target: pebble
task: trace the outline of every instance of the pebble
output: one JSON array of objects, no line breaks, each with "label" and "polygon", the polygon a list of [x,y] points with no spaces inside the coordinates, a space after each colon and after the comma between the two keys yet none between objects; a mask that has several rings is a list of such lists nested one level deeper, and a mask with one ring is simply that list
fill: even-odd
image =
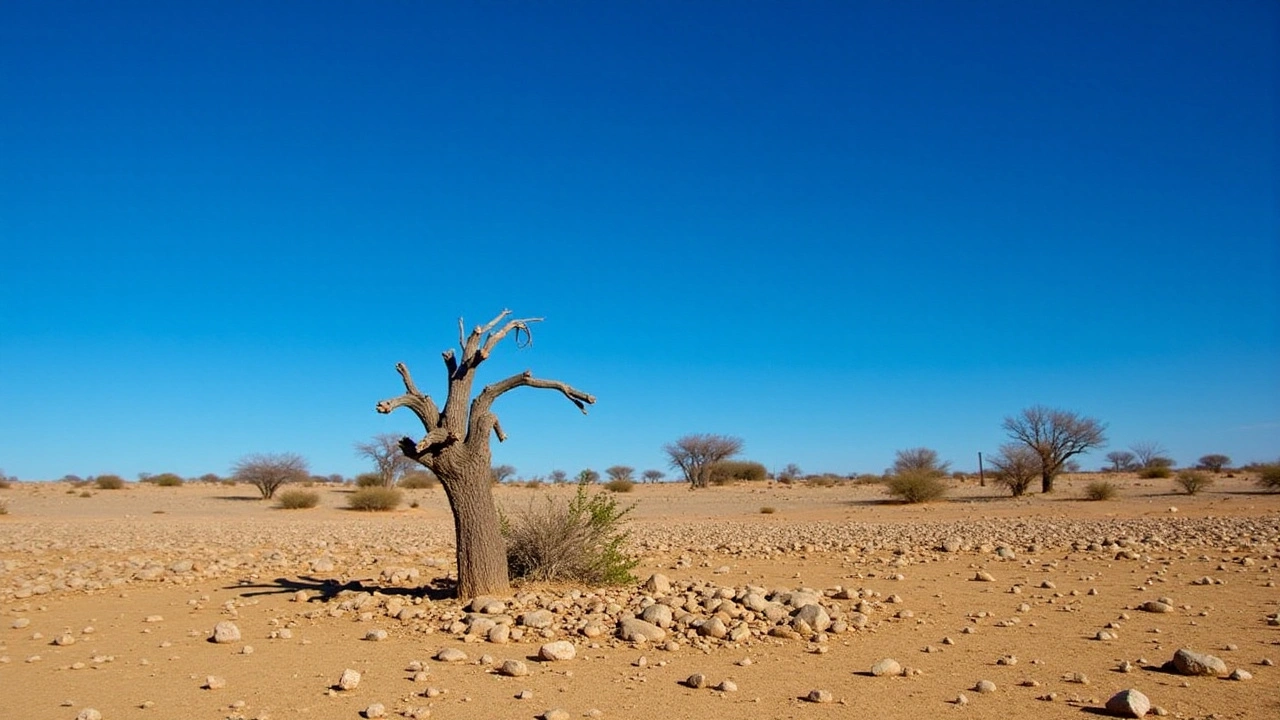
[{"label": "pebble", "polygon": [[813,689],[805,696],[808,702],[819,704],[828,704],[834,702],[834,696],[830,691],[822,689]]},{"label": "pebble", "polygon": [[379,629],[374,629],[367,632],[364,637],[364,640],[376,642],[386,640],[388,636],[387,630]]},{"label": "pebble", "polygon": [[997,689],[996,685],[993,681],[987,680],[981,680],[976,683],[973,689],[976,692],[984,694],[994,693]]},{"label": "pebble", "polygon": [[871,668],[871,674],[876,677],[895,676],[901,675],[903,669],[899,662],[891,658],[884,658],[873,664]]},{"label": "pebble", "polygon": [[438,661],[448,663],[454,663],[466,661],[468,657],[466,653],[456,648],[444,648],[437,652],[434,658]]}]

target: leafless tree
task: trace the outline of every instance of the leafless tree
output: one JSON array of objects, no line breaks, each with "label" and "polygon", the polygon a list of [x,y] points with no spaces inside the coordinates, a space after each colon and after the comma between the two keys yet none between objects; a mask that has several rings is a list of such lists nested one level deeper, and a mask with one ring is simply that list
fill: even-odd
[{"label": "leafless tree", "polygon": [[447,396],[443,409],[417,388],[406,365],[399,363],[396,367],[406,389],[403,395],[379,402],[376,410],[384,414],[406,406],[418,417],[426,432],[418,442],[406,437],[399,442],[405,455],[427,467],[438,477],[446,493],[454,517],[459,597],[469,598],[484,594],[505,594],[509,589],[507,558],[490,476],[491,463],[490,434],[503,442],[507,437],[492,406],[500,396],[520,386],[558,391],[583,412],[596,398],[559,381],[536,378],[528,370],[486,386],[472,399],[471,395],[477,370],[504,338],[513,333],[518,347],[531,339],[529,326],[542,318],[506,319],[510,312],[505,310],[491,321],[466,333],[461,318],[459,324],[460,359],[452,348],[442,353],[448,384]]},{"label": "leafless tree", "polygon": [[660,481],[665,478],[665,474],[662,470],[650,469],[642,472],[642,477],[646,483],[655,483]]},{"label": "leafless tree", "polygon": [[383,487],[393,487],[402,475],[413,466],[413,462],[402,453],[399,444],[399,437],[393,434],[378,434],[368,441],[355,443],[354,447],[358,456],[367,458],[373,462]]},{"label": "leafless tree", "polygon": [[1167,450],[1160,443],[1153,441],[1143,441],[1132,444],[1129,448],[1135,456],[1140,468],[1147,468],[1160,466],[1169,467],[1173,466],[1173,461],[1167,457]]},{"label": "leafless tree", "polygon": [[500,484],[516,475],[516,467],[506,464],[501,465],[493,466],[490,470],[490,477],[492,482],[496,484]]},{"label": "leafless tree", "polygon": [[596,471],[590,468],[586,468],[580,471],[576,477],[577,482],[581,483],[592,484],[599,482],[600,478],[600,474]]},{"label": "leafless tree", "polygon": [[634,473],[634,468],[629,466],[621,465],[615,465],[606,469],[606,473],[611,480],[631,480]]},{"label": "leafless tree", "polygon": [[1136,469],[1136,457],[1132,452],[1121,450],[1109,452],[1105,457],[1108,461],[1112,463],[1112,470],[1116,472],[1121,472],[1130,471]]},{"label": "leafless tree", "polygon": [[951,463],[940,461],[938,453],[932,449],[921,447],[896,451],[893,469],[893,474],[900,474],[918,472],[940,476],[945,474]]},{"label": "leafless tree", "polygon": [[549,479],[555,484],[562,484],[567,482],[567,475],[565,471],[558,469],[554,469],[548,474]]},{"label": "leafless tree", "polygon": [[232,475],[237,482],[245,482],[257,488],[263,499],[271,499],[280,487],[290,482],[304,482],[310,478],[308,462],[297,454],[286,453],[282,454],[252,454],[241,459],[232,467]]},{"label": "leafless tree", "polygon": [[1040,473],[1041,463],[1039,455],[1027,445],[1020,443],[1008,443],[1001,446],[999,453],[988,459],[995,469],[995,480],[1009,489],[1014,497],[1022,496]]},{"label": "leafless tree", "polygon": [[1004,418],[1003,428],[1013,440],[1024,444],[1036,453],[1040,460],[1040,470],[1043,492],[1052,492],[1054,479],[1071,457],[1105,445],[1105,425],[1097,420],[1068,411],[1039,406],[1024,409],[1019,415]]},{"label": "leafless tree", "polygon": [[663,448],[669,457],[672,467],[680,470],[693,489],[706,488],[711,478],[710,470],[714,464],[727,459],[740,452],[743,445],[741,438],[710,434],[694,434],[684,436]]},{"label": "leafless tree", "polygon": [[1198,466],[1216,473],[1220,472],[1231,463],[1230,457],[1222,454],[1209,454],[1199,458]]}]

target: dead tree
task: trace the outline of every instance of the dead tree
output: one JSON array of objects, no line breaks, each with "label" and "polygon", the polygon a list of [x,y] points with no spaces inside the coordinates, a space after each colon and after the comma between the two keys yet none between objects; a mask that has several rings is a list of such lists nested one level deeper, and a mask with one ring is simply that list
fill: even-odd
[{"label": "dead tree", "polygon": [[587,405],[595,403],[595,398],[560,381],[540,379],[525,371],[484,387],[475,397],[471,397],[476,368],[487,359],[500,341],[514,331],[517,347],[527,345],[531,339],[529,325],[543,318],[506,319],[511,311],[505,310],[490,322],[465,334],[463,320],[459,318],[459,342],[462,355],[459,359],[452,348],[442,353],[449,387],[443,409],[417,388],[405,363],[395,365],[405,385],[404,395],[378,402],[376,410],[384,414],[405,406],[419,418],[426,432],[418,442],[408,437],[400,439],[400,447],[405,456],[429,468],[439,479],[449,500],[455,526],[458,596],[465,599],[487,594],[505,594],[509,589],[507,558],[498,512],[492,495],[490,433],[501,442],[507,438],[491,406],[503,394],[520,386],[558,390],[585,414]]}]

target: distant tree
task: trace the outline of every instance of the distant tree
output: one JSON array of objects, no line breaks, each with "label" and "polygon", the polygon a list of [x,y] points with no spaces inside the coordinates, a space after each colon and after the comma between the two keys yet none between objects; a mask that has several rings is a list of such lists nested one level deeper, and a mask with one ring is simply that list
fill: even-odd
[{"label": "distant tree", "polygon": [[1150,441],[1145,441],[1132,444],[1129,449],[1134,453],[1139,469],[1158,467],[1170,467],[1174,462],[1166,457],[1167,451],[1158,442]]},{"label": "distant tree", "polygon": [[624,480],[628,481],[632,480],[634,469],[633,467],[622,465],[615,465],[606,469],[606,473],[611,480]]},{"label": "distant tree", "polygon": [[1198,466],[1215,473],[1221,472],[1226,467],[1230,465],[1231,460],[1228,456],[1221,454],[1209,454],[1201,457],[1198,462]]},{"label": "distant tree", "polygon": [[598,472],[588,468],[586,468],[579,472],[576,478],[577,483],[592,484],[599,482],[601,476]]},{"label": "distant tree", "polygon": [[368,441],[355,443],[354,448],[357,455],[373,462],[382,487],[393,487],[403,474],[415,465],[413,461],[405,457],[399,445],[400,438],[394,434],[385,433],[376,435]]},{"label": "distant tree", "polygon": [[743,444],[741,439],[734,437],[710,434],[694,434],[684,436],[663,448],[669,457],[672,467],[680,470],[693,489],[706,488],[711,479],[710,470],[714,464],[732,457],[741,451]]},{"label": "distant tree", "polygon": [[918,473],[923,473],[941,476],[945,475],[951,463],[941,461],[937,452],[931,449],[923,447],[918,447],[896,451],[894,464],[892,470],[893,474]]},{"label": "distant tree", "polygon": [[709,470],[710,482],[715,485],[722,485],[731,484],[735,481],[765,481],[769,475],[767,469],[762,463],[751,461],[725,460],[712,464]]},{"label": "distant tree", "polygon": [[288,483],[306,481],[309,476],[308,462],[299,455],[292,453],[281,454],[255,454],[246,456],[238,461],[232,468],[232,475],[239,482],[245,482],[257,488],[263,499],[272,499],[279,488]]},{"label": "distant tree", "polygon": [[999,453],[988,459],[995,470],[995,481],[1009,489],[1014,497],[1022,496],[1040,473],[1040,456],[1026,444],[1014,442],[1001,445]]},{"label": "distant tree", "polygon": [[1034,406],[1025,409],[1018,415],[1005,418],[1003,428],[1013,440],[1025,444],[1036,453],[1040,460],[1042,492],[1052,492],[1054,480],[1067,460],[1077,455],[1106,444],[1105,425],[1094,418],[1085,417],[1073,412],[1041,406]]},{"label": "distant tree", "polygon": [[342,485],[346,480],[343,475],[338,473],[334,473],[327,476],[327,481],[332,484]]},{"label": "distant tree", "polygon": [[497,485],[513,477],[516,473],[516,468],[510,465],[503,464],[494,466],[490,470],[491,481]]},{"label": "distant tree", "polygon": [[207,473],[200,476],[197,481],[208,484],[219,484],[223,479],[218,475],[214,473]]},{"label": "distant tree", "polygon": [[1134,470],[1138,468],[1136,456],[1131,452],[1123,450],[1111,451],[1105,456],[1108,461],[1112,463],[1111,471],[1118,472],[1125,472]]},{"label": "distant tree", "polygon": [[665,477],[665,473],[662,471],[654,469],[649,469],[642,472],[642,477],[646,483],[655,483],[659,482]]},{"label": "distant tree", "polygon": [[185,481],[182,477],[174,473],[167,472],[149,476],[143,482],[156,485],[162,487],[175,487],[183,485]]},{"label": "distant tree", "polygon": [[553,484],[562,484],[567,482],[567,474],[565,471],[558,469],[554,469],[549,473],[548,477]]},{"label": "distant tree", "polygon": [[800,467],[794,463],[790,463],[776,473],[776,476],[779,482],[788,483],[794,482],[804,475]]},{"label": "distant tree", "polygon": [[65,474],[60,481],[74,485],[80,485],[86,482],[83,478],[75,474]]}]

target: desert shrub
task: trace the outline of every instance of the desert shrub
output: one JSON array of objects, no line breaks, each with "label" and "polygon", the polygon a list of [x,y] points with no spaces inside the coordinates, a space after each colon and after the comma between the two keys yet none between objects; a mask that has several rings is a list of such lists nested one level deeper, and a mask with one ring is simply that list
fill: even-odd
[{"label": "desert shrub", "polygon": [[524,482],[524,487],[535,490],[543,487],[545,483],[539,479],[532,479]]},{"label": "desert shrub", "polygon": [[1230,457],[1223,454],[1209,454],[1201,457],[1198,461],[1199,467],[1215,473],[1221,472],[1231,461]]},{"label": "desert shrub", "polygon": [[0,515],[7,515],[9,511],[7,499],[0,499]]},{"label": "desert shrub", "polygon": [[853,480],[855,483],[863,485],[870,484],[879,484],[885,482],[886,478],[884,476],[870,473],[863,473],[855,476]]},{"label": "desert shrub", "polygon": [[320,494],[315,491],[299,489],[288,489],[279,493],[277,500],[278,507],[282,509],[301,509],[314,508],[319,504],[320,498]]},{"label": "desert shrub", "polygon": [[112,490],[123,489],[125,481],[120,476],[109,474],[98,476],[94,479],[94,483],[97,488],[101,490]]},{"label": "desert shrub", "polygon": [[926,470],[915,470],[895,474],[887,482],[888,493],[904,502],[911,504],[928,502],[939,499],[945,495],[947,488],[943,480],[934,472]]},{"label": "desert shrub", "polygon": [[89,490],[84,490],[79,493],[79,497],[84,498],[89,498],[94,496]]},{"label": "desert shrub", "polygon": [[624,584],[636,581],[630,572],[638,562],[623,549],[628,534],[622,529],[622,523],[633,507],[620,505],[617,499],[607,493],[589,493],[590,482],[580,481],[574,496],[570,501],[545,496],[542,502],[531,502],[527,508],[513,516],[502,515],[502,532],[507,544],[508,565],[511,576],[535,581],[570,581],[591,584]]},{"label": "desert shrub", "polygon": [[995,481],[1009,490],[1014,497],[1022,497],[1041,472],[1041,459],[1033,449],[1022,443],[1006,443],[1000,447],[999,453],[989,459],[995,471]]},{"label": "desert shrub", "polygon": [[827,474],[810,476],[805,479],[805,485],[809,487],[825,488],[834,487],[839,479],[835,476]]},{"label": "desert shrub", "polygon": [[0,477],[0,489],[9,489],[12,485],[11,481],[7,478],[3,477]]},{"label": "desert shrub", "polygon": [[162,487],[176,487],[184,484],[184,479],[173,473],[163,473],[156,475],[149,475],[140,481],[143,482],[156,485]]},{"label": "desert shrub", "polygon": [[360,488],[381,487],[385,487],[382,476],[377,473],[369,472],[358,475],[355,479],[355,485]]},{"label": "desert shrub", "polygon": [[1280,491],[1280,463],[1275,463],[1261,465],[1257,467],[1258,477],[1257,484],[1264,489],[1271,491]]},{"label": "desert shrub", "polygon": [[604,485],[605,489],[617,493],[633,492],[635,485],[634,481],[624,478],[618,478],[609,481]]},{"label": "desert shrub", "polygon": [[776,508],[772,506],[762,506],[759,511],[762,514],[773,514],[777,512]]},{"label": "desert shrub", "polygon": [[1157,464],[1142,468],[1138,472],[1138,477],[1142,479],[1164,479],[1172,477],[1174,473],[1171,467],[1160,464]]},{"label": "desert shrub", "polygon": [[353,510],[364,511],[390,511],[396,509],[403,500],[403,492],[396,488],[376,487],[364,487],[351,494],[348,499],[348,507]]},{"label": "desert shrub", "polygon": [[269,500],[286,484],[306,482],[310,477],[307,461],[299,455],[291,453],[279,454],[253,454],[245,456],[238,460],[232,469],[232,476],[236,481],[247,483],[257,488],[262,498]]},{"label": "desert shrub", "polygon": [[430,489],[436,487],[439,483],[437,478],[431,473],[424,471],[414,470],[404,474],[398,482],[398,486],[405,489]]},{"label": "desert shrub", "polygon": [[1213,479],[1204,472],[1196,470],[1183,470],[1178,473],[1176,477],[1177,484],[1181,486],[1187,494],[1193,495],[1213,484]]},{"label": "desert shrub", "polygon": [[206,473],[197,478],[196,481],[208,484],[217,484],[221,483],[223,479],[218,475],[214,473]]},{"label": "desert shrub", "polygon": [[749,461],[724,460],[713,464],[709,467],[709,482],[714,485],[721,486],[729,485],[737,481],[765,481],[768,477],[767,468],[761,463]]},{"label": "desert shrub", "polygon": [[950,463],[941,461],[937,452],[924,446],[896,451],[893,469],[893,474],[902,474],[923,473],[941,476],[947,473]]},{"label": "desert shrub", "polygon": [[1104,501],[1114,499],[1118,493],[1118,488],[1112,482],[1098,480],[1089,483],[1085,490],[1085,499],[1092,501]]}]

